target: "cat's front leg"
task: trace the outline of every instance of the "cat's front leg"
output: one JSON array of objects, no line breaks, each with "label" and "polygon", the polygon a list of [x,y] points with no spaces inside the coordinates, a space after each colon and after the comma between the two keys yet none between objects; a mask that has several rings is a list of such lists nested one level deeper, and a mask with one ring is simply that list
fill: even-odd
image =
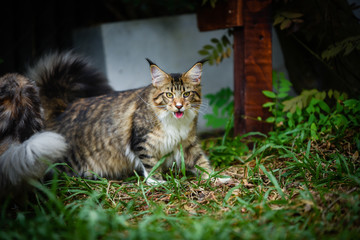
[{"label": "cat's front leg", "polygon": [[[184,153],[186,169],[187,170],[197,175],[201,175],[201,179],[208,179],[213,172],[214,171],[210,164],[210,163],[204,152],[202,150],[199,144],[195,143],[197,144],[191,144],[186,148]],[[220,183],[224,183],[228,182],[231,178],[215,178],[211,180],[213,180],[216,182]],[[204,170],[204,172],[195,167],[198,166],[199,168]]]},{"label": "cat's front leg", "polygon": [[[195,166],[194,164],[192,168],[188,169],[193,172],[198,176],[200,175],[202,180],[208,179],[213,171],[213,169],[210,164],[208,159],[207,158],[204,153],[201,153],[201,155],[194,159]],[[196,168],[197,165],[200,169]]]},{"label": "cat's front leg", "polygon": [[155,185],[163,183],[167,182],[162,179],[162,174],[157,171],[150,176],[149,175],[151,172],[154,166],[156,165],[157,161],[155,158],[149,157],[144,157],[140,158],[140,163],[137,171],[141,173],[142,176],[146,179],[146,183],[149,185]]},{"label": "cat's front leg", "polygon": [[[184,152],[185,166],[187,171],[189,171],[198,176],[201,175],[202,180],[203,179],[208,179],[210,174],[214,171],[213,170],[208,159],[207,158],[198,143],[194,143],[190,144],[184,148]],[[205,170],[203,171],[199,170],[196,166],[201,167],[199,168]]]}]

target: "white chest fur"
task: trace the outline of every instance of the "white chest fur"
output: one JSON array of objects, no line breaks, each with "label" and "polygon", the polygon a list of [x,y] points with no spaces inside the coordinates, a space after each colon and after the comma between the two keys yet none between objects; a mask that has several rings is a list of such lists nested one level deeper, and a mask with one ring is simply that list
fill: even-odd
[{"label": "white chest fur", "polygon": [[188,135],[192,128],[194,123],[195,114],[192,110],[187,110],[182,118],[178,119],[171,112],[167,112],[160,116],[160,121],[161,119],[164,135],[160,149],[161,154],[163,155],[167,154],[171,152],[176,152],[179,148],[179,144],[184,140],[188,138]]}]

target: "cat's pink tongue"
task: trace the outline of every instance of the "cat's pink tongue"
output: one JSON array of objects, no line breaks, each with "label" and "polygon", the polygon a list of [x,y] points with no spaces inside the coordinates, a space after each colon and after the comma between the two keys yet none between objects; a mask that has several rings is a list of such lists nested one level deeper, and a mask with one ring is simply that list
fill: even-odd
[{"label": "cat's pink tongue", "polygon": [[175,116],[179,119],[185,114],[182,112],[175,112]]}]

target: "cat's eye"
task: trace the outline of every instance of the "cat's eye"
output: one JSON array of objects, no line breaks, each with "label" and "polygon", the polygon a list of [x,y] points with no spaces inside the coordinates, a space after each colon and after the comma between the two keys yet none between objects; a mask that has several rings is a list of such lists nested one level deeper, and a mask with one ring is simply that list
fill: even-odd
[{"label": "cat's eye", "polygon": [[173,94],[169,92],[166,92],[166,97],[169,98],[173,98]]},{"label": "cat's eye", "polygon": [[183,92],[183,97],[186,98],[190,96],[190,92],[185,92],[184,94]]}]

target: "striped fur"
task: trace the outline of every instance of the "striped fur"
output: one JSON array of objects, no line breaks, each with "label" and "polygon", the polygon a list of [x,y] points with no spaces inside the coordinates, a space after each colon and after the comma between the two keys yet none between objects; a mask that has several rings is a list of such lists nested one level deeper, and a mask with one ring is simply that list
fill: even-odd
[{"label": "striped fur", "polygon": [[[99,176],[114,179],[122,179],[132,175],[137,171],[139,175],[147,176],[152,167],[165,155],[170,154],[161,170],[165,173],[175,163],[180,167],[180,143],[184,150],[186,167],[189,172],[197,173],[196,164],[210,172],[211,167],[200,147],[196,135],[196,123],[201,101],[201,72],[203,62],[198,62],[188,72],[181,74],[167,74],[156,65],[149,60],[152,83],[146,87],[119,92],[108,91],[107,85],[103,84],[107,93],[99,96],[74,98],[72,102],[62,97],[67,95],[67,90],[61,89],[59,93],[47,87],[54,85],[65,85],[61,82],[70,82],[77,85],[77,76],[63,74],[51,75],[55,69],[66,69],[66,72],[72,72],[73,62],[84,61],[77,56],[68,55],[65,59],[61,54],[50,56],[55,61],[43,63],[43,68],[36,68],[31,70],[33,78],[39,83],[41,100],[49,102],[68,102],[65,110],[55,112],[52,105],[44,103],[45,115],[51,117],[46,120],[48,128],[61,134],[65,137],[70,147],[65,161],[81,176],[92,177],[94,173]],[[88,69],[84,67],[80,72],[84,71],[83,75],[92,75],[87,73]],[[44,95],[51,90],[53,95]],[[82,88],[86,89],[86,84],[84,80]],[[89,77],[89,84],[95,82]]]},{"label": "striped fur", "polygon": [[[66,52],[62,53],[57,53],[49,54],[40,59],[34,67],[28,69],[28,73],[27,74],[30,79],[36,80],[36,83],[40,90],[41,103],[46,110],[45,113],[45,119],[47,124],[58,115],[64,111],[68,104],[79,98],[83,98],[101,95],[109,93],[113,91],[106,78],[96,69],[90,64],[88,60],[71,52]],[[56,81],[51,81],[51,79],[56,79]]]},{"label": "striped fur", "polygon": [[0,198],[4,197],[11,194],[23,193],[24,189],[29,179],[37,179],[42,178],[49,162],[53,162],[62,158],[66,151],[66,144],[64,138],[57,133],[42,131],[44,127],[42,113],[38,91],[33,82],[24,76],[17,74],[7,74],[0,78]]}]

